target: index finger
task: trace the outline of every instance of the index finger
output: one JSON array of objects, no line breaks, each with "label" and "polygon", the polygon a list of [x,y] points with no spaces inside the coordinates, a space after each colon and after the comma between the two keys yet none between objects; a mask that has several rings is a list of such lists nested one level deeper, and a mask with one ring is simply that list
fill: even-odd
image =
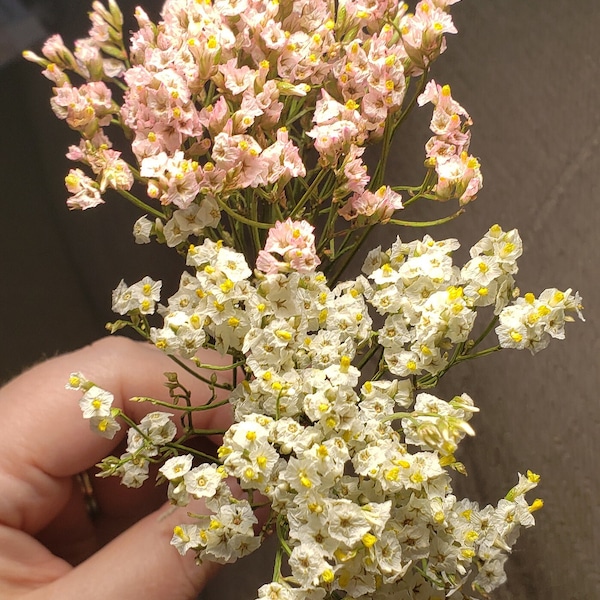
[{"label": "index finger", "polygon": [[[145,403],[127,403],[131,396],[147,396],[169,402],[168,391],[164,385],[164,371],[176,371],[174,363],[166,356],[148,344],[133,342],[124,338],[115,337],[104,339],[78,351],[52,359],[38,365],[12,381],[0,390],[0,475],[24,480],[40,495],[45,487],[53,484],[43,477],[57,478],[69,477],[90,467],[112,452],[126,434],[122,429],[111,441],[92,433],[80,412],[77,393],[64,388],[72,371],[81,371],[86,377],[114,394],[114,406],[121,408],[137,422],[154,407]],[[227,407],[201,412],[201,427],[208,429],[226,428],[230,420],[230,412]],[[210,393],[207,386],[183,371],[180,379],[200,402],[208,400]],[[7,503],[6,509],[14,508],[16,500],[27,504],[28,498],[22,488],[17,499],[4,494],[0,504]],[[210,360],[216,363],[221,357],[215,354]],[[0,514],[8,513],[0,508]]]}]

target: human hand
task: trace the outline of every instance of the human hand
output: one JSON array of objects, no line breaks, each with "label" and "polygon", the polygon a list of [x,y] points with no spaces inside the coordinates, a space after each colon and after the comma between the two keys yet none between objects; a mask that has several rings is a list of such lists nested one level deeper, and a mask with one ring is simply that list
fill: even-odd
[{"label": "human hand", "polygon": [[[154,408],[145,404],[126,402],[131,397],[139,394],[169,401],[163,372],[177,370],[168,358],[150,346],[120,338],[107,338],[76,352],[46,361],[26,372],[0,389],[0,599],[23,600],[42,600],[101,599],[188,600],[197,596],[216,566],[208,561],[197,567],[190,552],[183,558],[169,543],[175,525],[189,520],[187,512],[206,512],[202,504],[175,509],[164,504],[165,490],[149,482],[140,489],[125,489],[116,478],[90,480],[99,511],[95,517],[86,510],[86,499],[75,479],[110,453],[119,455],[124,447],[122,429],[112,441],[95,435],[81,416],[77,394],[64,389],[70,373],[77,370],[115,395],[114,406],[122,407],[137,422]],[[226,428],[231,420],[228,406],[215,410],[201,411],[202,427],[209,429]],[[201,383],[183,373],[180,380],[200,398],[208,392]]]}]

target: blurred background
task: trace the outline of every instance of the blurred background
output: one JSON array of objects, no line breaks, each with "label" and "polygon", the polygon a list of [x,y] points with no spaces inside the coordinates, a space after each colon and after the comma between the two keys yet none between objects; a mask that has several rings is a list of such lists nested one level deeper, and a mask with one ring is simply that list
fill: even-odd
[{"label": "blurred background", "polygon": [[[508,351],[451,370],[438,394],[446,399],[466,391],[482,410],[473,421],[478,436],[465,442],[459,455],[470,475],[456,480],[457,495],[466,495],[483,503],[496,502],[516,482],[516,474],[531,469],[543,476],[537,492],[546,502],[534,529],[524,531],[508,564],[509,580],[494,599],[587,600],[600,597],[600,482],[597,458],[600,452],[599,351],[599,231],[600,113],[597,99],[600,89],[595,42],[600,25],[600,9],[594,0],[535,2],[516,0],[464,0],[451,10],[460,34],[448,37],[448,49],[432,72],[438,84],[450,83],[454,97],[468,110],[474,121],[471,152],[481,159],[485,188],[460,219],[429,232],[436,238],[458,237],[466,251],[494,223],[521,230],[525,249],[517,280],[522,291],[538,293],[546,287],[573,288],[583,295],[587,323],[568,326],[567,339],[536,356]],[[0,147],[1,218],[0,253],[0,309],[3,321],[0,355],[0,380],[4,381],[43,358],[84,345],[105,334],[104,323],[112,319],[109,294],[122,277],[130,283],[146,275],[165,280],[168,294],[182,272],[178,259],[157,245],[135,246],[130,227],[138,214],[115,195],[95,211],[68,213],[63,179],[70,166],[63,154],[77,138],[49,109],[50,85],[35,66],[19,58],[24,47],[38,50],[44,37],[59,31],[67,41],[87,35],[87,3],[78,0],[34,1],[0,0],[0,113],[2,117],[2,143]],[[431,110],[427,107],[413,114],[397,140],[388,174],[389,184],[419,184]],[[225,569],[201,596],[204,600],[254,599],[256,587],[271,577],[269,548]],[[401,218],[430,219],[432,212],[450,214],[456,207],[417,205]],[[386,236],[413,239],[424,231],[387,229]],[[158,15],[159,1],[142,3],[151,15]],[[131,16],[136,2],[121,1],[122,12]]]}]

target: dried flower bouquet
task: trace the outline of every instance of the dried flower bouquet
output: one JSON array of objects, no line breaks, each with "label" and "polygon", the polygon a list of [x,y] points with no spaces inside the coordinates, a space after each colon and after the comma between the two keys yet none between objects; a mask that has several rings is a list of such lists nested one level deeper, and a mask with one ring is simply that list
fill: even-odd
[{"label": "dried flower bouquet", "polygon": [[[471,119],[446,86],[428,79],[431,64],[445,49],[445,34],[456,33],[449,8],[459,0],[422,0],[412,9],[396,0],[166,0],[158,25],[139,7],[135,13],[138,27],[126,47],[121,10],[113,0],[93,3],[90,34],[69,50],[57,35],[46,41],[41,56],[25,53],[53,83],[52,108],[82,139],[67,155],[81,165],[66,176],[70,209],[87,209],[102,204],[109,189],[138,206],[142,214],[133,227],[136,243],[155,241],[173,248],[185,260],[178,290],[160,304],[161,283],[147,277],[131,286],[122,281],[112,295],[113,310],[121,316],[109,330],[130,327],[207,385],[204,398],[194,398],[175,373],[166,373],[172,403],[137,396],[153,408],[138,424],[112,405],[112,394],[75,372],[67,386],[81,392],[80,406],[93,431],[105,437],[126,436],[127,452],[101,462],[99,477],[117,475],[127,487],[142,486],[155,464],[173,505],[186,506],[194,499],[203,499],[210,512],[175,527],[171,542],[180,553],[193,552],[198,559],[229,563],[253,551],[273,531],[279,542],[272,581],[259,588],[258,599],[416,599],[485,597],[505,580],[504,564],[522,526],[530,527],[543,501],[524,498],[540,478],[530,471],[493,507],[454,496],[449,471],[466,472],[454,455],[461,439],[474,433],[469,421],[478,408],[466,393],[444,401],[430,393],[442,376],[455,365],[508,347],[539,352],[554,338],[564,338],[564,323],[581,314],[579,294],[553,288],[521,296],[514,279],[522,246],[518,232],[493,225],[471,249],[467,264],[453,265],[458,239],[412,238],[410,227],[433,226],[457,217],[483,186],[479,161],[469,153]],[[390,187],[383,181],[394,135],[413,107],[434,107],[421,184]],[[367,253],[360,276],[348,280],[346,273],[374,226],[393,228],[395,242]],[[416,202],[458,202],[446,217],[426,223],[398,217]],[[234,420],[226,432],[198,428],[196,416],[231,405]],[[223,434],[217,456],[198,450],[197,437]],[[377,168],[370,174],[362,157],[368,145],[379,145]],[[114,148],[123,133],[131,148]],[[489,323],[473,333],[478,314]],[[268,514],[258,526],[257,507]]]}]

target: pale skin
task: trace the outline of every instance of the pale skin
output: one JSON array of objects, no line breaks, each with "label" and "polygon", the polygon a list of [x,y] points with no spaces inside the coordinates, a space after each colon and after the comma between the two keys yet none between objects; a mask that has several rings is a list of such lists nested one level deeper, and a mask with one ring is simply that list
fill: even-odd
[{"label": "pale skin", "polygon": [[[128,489],[120,485],[118,478],[97,479],[94,465],[111,453],[118,456],[122,451],[125,428],[111,441],[92,433],[79,408],[79,392],[65,389],[69,374],[78,371],[115,395],[114,406],[124,407],[128,415],[137,422],[155,406],[128,402],[131,396],[142,395],[169,401],[162,373],[176,370],[173,361],[148,345],[110,337],[78,351],[42,363],[0,388],[0,597],[16,600],[54,600],[118,598],[122,600],[186,600],[195,598],[216,568],[207,562],[197,567],[190,552],[184,558],[169,544],[174,526],[188,519],[189,507],[175,509],[165,504],[165,487],[155,487],[151,477],[141,489]],[[74,476],[88,469],[100,512],[92,519],[86,509],[85,498]],[[207,429],[226,429],[230,419],[229,408],[200,412],[198,424]],[[193,388],[199,401],[207,396],[206,386],[182,374],[181,381]],[[203,357],[215,363],[220,357],[211,354]],[[198,512],[206,510],[195,504],[191,510]]]}]

